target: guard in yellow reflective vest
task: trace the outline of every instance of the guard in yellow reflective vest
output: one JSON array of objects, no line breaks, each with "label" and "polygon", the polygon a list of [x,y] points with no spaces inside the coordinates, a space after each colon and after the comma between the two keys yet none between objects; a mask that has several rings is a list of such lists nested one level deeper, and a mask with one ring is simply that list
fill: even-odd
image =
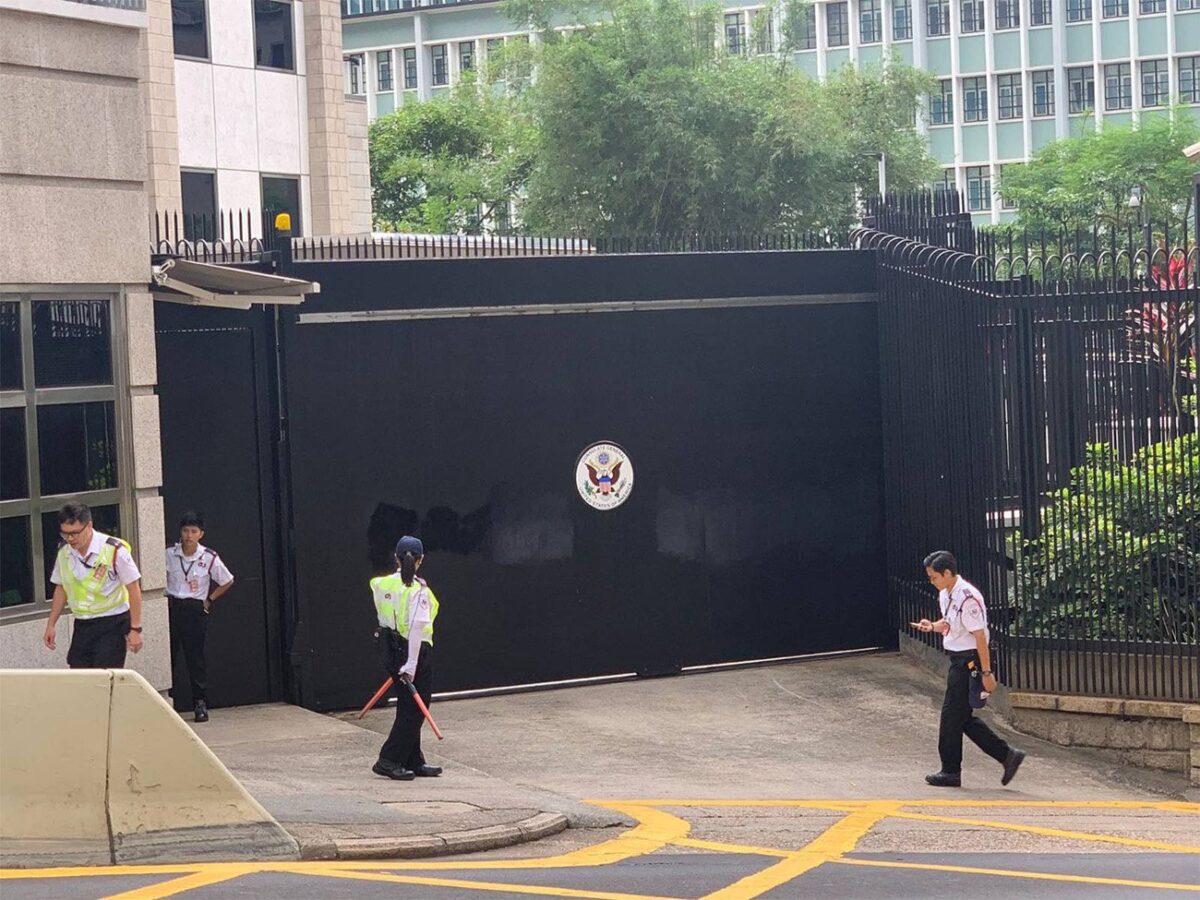
[{"label": "guard in yellow reflective vest", "polygon": [[58,513],[59,534],[63,542],[58,552],[51,577],[55,587],[51,609],[43,639],[47,649],[56,650],[56,625],[65,607],[69,606],[75,618],[67,660],[70,668],[123,668],[127,651],[137,653],[142,647],[140,572],[133,559],[127,542],[94,530],[90,508],[81,503],[72,502],[64,505]]},{"label": "guard in yellow reflective vest", "polygon": [[415,576],[425,556],[422,542],[413,536],[403,536],[396,545],[395,554],[398,571],[374,578],[370,582],[378,620],[375,638],[385,666],[397,683],[397,699],[396,718],[373,769],[376,774],[397,780],[411,780],[416,777],[434,777],[441,774],[442,768],[427,764],[420,746],[420,735],[424,718],[408,688],[410,682],[428,707],[431,701],[433,629],[439,606],[437,598],[424,580]]}]

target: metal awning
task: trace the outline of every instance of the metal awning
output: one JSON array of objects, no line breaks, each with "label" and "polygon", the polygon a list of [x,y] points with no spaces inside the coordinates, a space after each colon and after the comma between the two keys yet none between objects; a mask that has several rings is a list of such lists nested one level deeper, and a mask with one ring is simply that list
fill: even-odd
[{"label": "metal awning", "polygon": [[209,263],[178,259],[169,259],[152,269],[154,299],[186,304],[248,310],[253,303],[295,305],[302,303],[306,294],[319,293],[319,283]]}]

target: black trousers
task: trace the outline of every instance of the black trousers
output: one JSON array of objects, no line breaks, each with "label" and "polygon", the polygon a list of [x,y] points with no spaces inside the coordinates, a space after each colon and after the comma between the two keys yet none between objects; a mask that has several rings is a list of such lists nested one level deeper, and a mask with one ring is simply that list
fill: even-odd
[{"label": "black trousers", "polygon": [[1003,763],[1010,750],[1008,743],[998,736],[982,721],[974,716],[969,697],[971,673],[968,663],[974,662],[974,668],[979,669],[978,655],[974,653],[952,655],[947,680],[947,687],[941,714],[938,746],[941,759],[941,772],[960,773],[962,761],[962,739],[964,734],[991,757]]},{"label": "black trousers", "polygon": [[202,600],[169,597],[169,624],[171,635],[171,650],[172,672],[176,671],[177,661],[181,655],[187,667],[191,690],[192,703],[206,700],[207,675],[205,647],[208,619]]},{"label": "black trousers", "polygon": [[[426,763],[420,745],[421,728],[424,723],[424,717],[411,695],[409,688],[396,678],[397,702],[395,719],[388,737],[380,751],[380,759],[393,765],[413,769]],[[413,683],[427,707],[431,702],[432,674],[432,646],[424,642],[421,647]],[[402,639],[401,644],[401,660],[407,660],[407,647]]]},{"label": "black trousers", "polygon": [[117,615],[94,618],[75,618],[71,641],[66,660],[70,668],[124,668],[127,650],[126,637],[130,630],[131,622],[130,612],[125,612]]}]

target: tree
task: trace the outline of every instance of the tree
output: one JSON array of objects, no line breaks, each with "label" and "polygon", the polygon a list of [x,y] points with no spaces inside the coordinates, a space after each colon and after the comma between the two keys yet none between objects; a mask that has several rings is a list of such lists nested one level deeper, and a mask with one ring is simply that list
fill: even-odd
[{"label": "tree", "polygon": [[517,98],[479,87],[472,79],[466,79],[448,96],[421,103],[406,103],[394,112],[375,120],[370,129],[370,164],[375,227],[383,230],[474,234],[512,202],[527,179],[532,163],[534,129]]},{"label": "tree", "polygon": [[1081,135],[1052,142],[1041,149],[1028,164],[1005,166],[1000,186],[1001,197],[1018,205],[1019,226],[1036,230],[1092,233],[1094,228],[1123,234],[1137,222],[1138,212],[1128,204],[1136,187],[1142,194],[1141,218],[1161,228],[1167,224],[1176,233],[1191,214],[1193,164],[1183,156],[1183,149],[1200,138],[1200,127],[1189,110],[1180,108],[1172,118],[1165,115],[1146,115],[1139,128],[1106,125],[1101,129],[1090,128]]},{"label": "tree", "polygon": [[[867,154],[887,153],[890,184],[900,190],[927,182],[935,168],[913,128],[917,98],[927,87],[925,77],[897,65],[861,73],[847,70],[821,85],[790,63],[787,53],[750,57],[729,54],[715,42],[718,6],[693,7],[683,0],[596,0],[585,7],[567,0],[509,0],[509,17],[545,29],[539,50],[537,76],[527,93],[530,114],[537,124],[536,151],[522,216],[532,231],[637,234],[692,232],[742,232],[843,226],[853,221],[856,191],[874,192],[877,168]],[[546,26],[565,21],[595,22],[563,35]]]}]

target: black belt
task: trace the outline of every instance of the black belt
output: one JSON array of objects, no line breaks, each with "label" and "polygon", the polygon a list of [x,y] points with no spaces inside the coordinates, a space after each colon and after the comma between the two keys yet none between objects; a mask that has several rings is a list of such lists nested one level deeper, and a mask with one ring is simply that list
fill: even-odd
[{"label": "black belt", "polygon": [[978,654],[978,650],[972,650],[970,651],[947,651],[951,659],[970,659],[975,658]]},{"label": "black belt", "polygon": [[181,601],[188,601],[203,602],[203,598],[193,597],[178,597],[170,595],[166,595],[168,600]]}]

